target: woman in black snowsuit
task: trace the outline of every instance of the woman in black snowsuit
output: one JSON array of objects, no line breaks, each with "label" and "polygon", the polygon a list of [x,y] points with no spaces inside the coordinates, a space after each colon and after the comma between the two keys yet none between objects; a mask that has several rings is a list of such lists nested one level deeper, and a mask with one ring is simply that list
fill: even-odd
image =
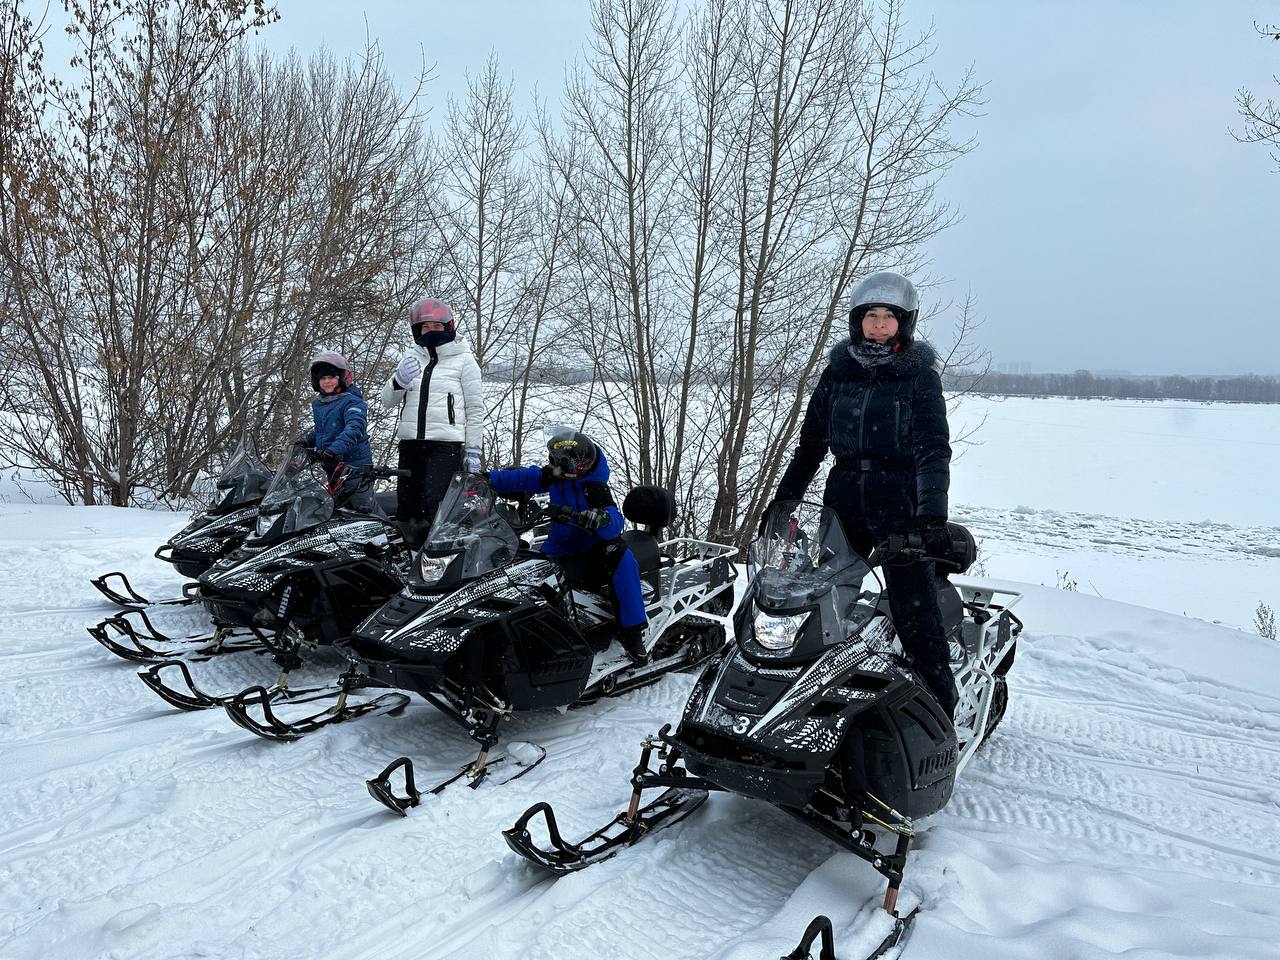
[{"label": "woman in black snowsuit", "polygon": [[[838,514],[852,548],[864,557],[889,535],[920,533],[927,554],[944,555],[949,540],[946,526],[950,455],[949,432],[935,350],[914,336],[919,300],[913,285],[899,273],[879,272],[863,280],[853,291],[849,338],[837,344],[809,402],[798,445],[779,486],[775,500],[801,500],[829,449],[836,460],[826,483],[823,502]],[[933,562],[890,563],[884,568],[892,617],[901,640],[919,676],[949,715],[954,711],[956,693],[938,601]]]}]

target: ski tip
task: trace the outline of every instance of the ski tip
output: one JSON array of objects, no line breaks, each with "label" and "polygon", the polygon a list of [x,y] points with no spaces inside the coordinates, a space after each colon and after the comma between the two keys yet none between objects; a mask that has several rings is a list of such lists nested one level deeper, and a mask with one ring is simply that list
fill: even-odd
[{"label": "ski tip", "polygon": [[370,779],[365,781],[367,790],[370,796],[388,810],[402,818],[407,818],[409,804],[401,806],[392,792],[388,780]]}]

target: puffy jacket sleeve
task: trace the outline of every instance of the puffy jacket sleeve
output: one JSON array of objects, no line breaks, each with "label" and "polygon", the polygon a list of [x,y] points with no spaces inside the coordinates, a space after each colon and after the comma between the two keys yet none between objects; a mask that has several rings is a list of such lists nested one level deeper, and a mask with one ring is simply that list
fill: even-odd
[{"label": "puffy jacket sleeve", "polygon": [[386,407],[398,407],[402,402],[407,391],[403,388],[397,388],[394,371],[382,387],[379,393],[379,400],[382,405]]},{"label": "puffy jacket sleeve", "polygon": [[546,489],[543,484],[543,473],[541,467],[531,466],[520,468],[490,471],[488,475],[489,481],[495,492],[500,494],[519,493],[540,493]]},{"label": "puffy jacket sleeve", "polygon": [[800,438],[789,465],[783,475],[775,499],[780,500],[798,500],[803,498],[829,449],[828,439],[830,435],[829,413],[830,409],[830,366],[822,374],[814,391],[810,398],[800,433]]},{"label": "puffy jacket sleeve", "polygon": [[459,376],[462,387],[465,422],[465,447],[479,450],[483,442],[483,435],[486,412],[481,371],[477,362],[469,351],[463,359]]},{"label": "puffy jacket sleeve", "polygon": [[949,428],[939,372],[931,368],[916,376],[912,397],[911,438],[911,453],[915,465],[917,517],[946,518],[948,513],[949,467],[952,452],[949,442]]},{"label": "puffy jacket sleeve", "polygon": [[344,459],[352,455],[360,445],[367,443],[367,404],[359,398],[346,405],[342,415],[343,428],[336,438],[330,443],[329,448],[339,457]]}]

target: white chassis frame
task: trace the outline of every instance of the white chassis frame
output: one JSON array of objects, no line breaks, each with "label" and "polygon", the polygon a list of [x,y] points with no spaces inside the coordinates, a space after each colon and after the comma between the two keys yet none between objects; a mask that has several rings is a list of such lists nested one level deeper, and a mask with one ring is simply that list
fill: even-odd
[{"label": "white chassis frame", "polygon": [[997,668],[1013,651],[1021,628],[1008,612],[1022,596],[1019,592],[996,588],[968,578],[953,576],[949,578],[960,594],[968,616],[975,611],[985,611],[990,615],[979,631],[977,649],[971,653],[961,644],[960,656],[952,661],[958,696],[955,712],[955,730],[960,750],[956,770],[957,777],[980,746],[990,712],[994,693]]},{"label": "white chassis frame", "polygon": [[[721,625],[727,639],[732,636],[734,614],[738,600],[736,585],[738,572],[734,559],[738,553],[737,548],[726,544],[686,537],[681,537],[658,542],[660,555],[675,562],[658,570],[661,586],[660,597],[645,606],[649,624],[645,643],[651,650],[657,638],[681,620],[692,616]],[[630,665],[630,660],[615,643],[604,653],[597,656],[588,684],[588,689],[610,674]],[[712,590],[710,577],[713,565],[722,558],[728,562],[733,578],[716,591]],[[718,593],[728,590],[732,599],[729,611],[722,615],[703,610],[701,606]],[[655,661],[650,665],[654,670],[663,669],[669,665],[666,661]]]}]

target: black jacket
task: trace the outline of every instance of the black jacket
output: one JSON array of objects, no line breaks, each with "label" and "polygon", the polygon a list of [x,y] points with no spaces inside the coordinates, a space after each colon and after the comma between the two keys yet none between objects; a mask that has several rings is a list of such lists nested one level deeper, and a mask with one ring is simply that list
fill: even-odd
[{"label": "black jacket", "polygon": [[906,529],[915,518],[946,518],[951,450],[945,403],[934,349],[925,341],[915,340],[881,366],[865,367],[850,356],[848,339],[836,345],[811,397],[793,458],[781,481],[777,499],[801,500],[829,449],[836,460],[827,483],[823,502],[835,509],[846,525],[856,521],[879,533]]}]

